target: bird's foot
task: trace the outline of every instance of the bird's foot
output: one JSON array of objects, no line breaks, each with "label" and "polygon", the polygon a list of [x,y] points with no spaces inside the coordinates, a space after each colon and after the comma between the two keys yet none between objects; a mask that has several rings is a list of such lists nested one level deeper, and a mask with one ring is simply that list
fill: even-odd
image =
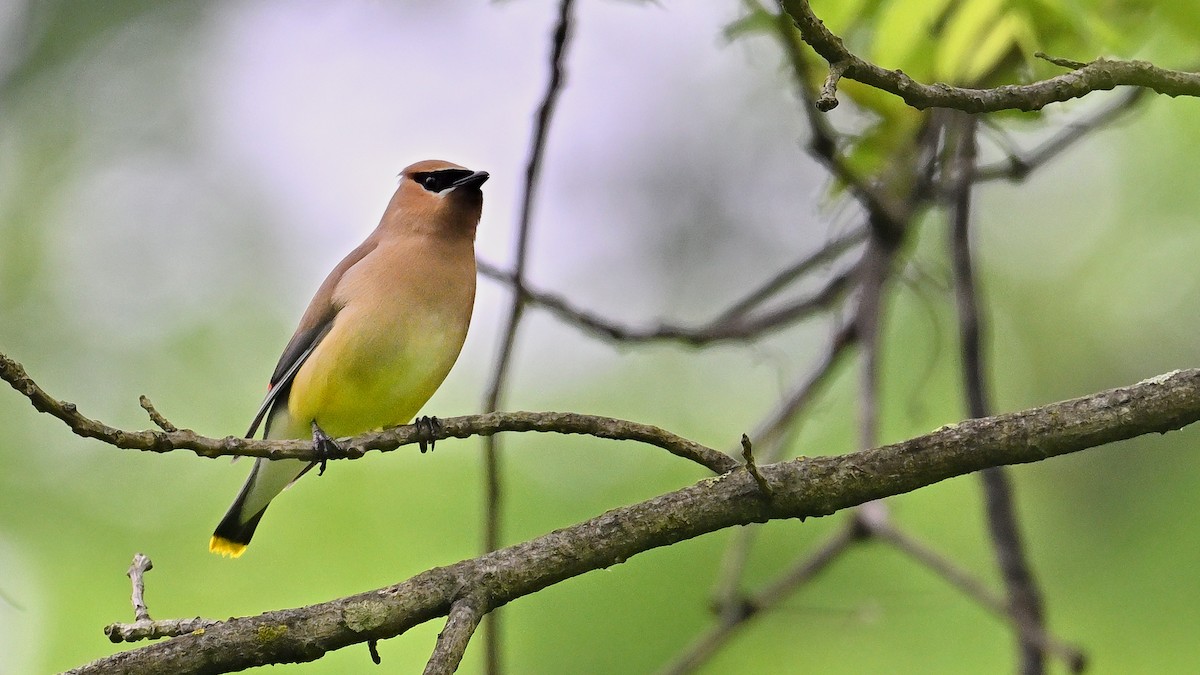
[{"label": "bird's foot", "polygon": [[312,437],[313,447],[319,466],[318,475],[323,475],[326,469],[327,460],[331,457],[337,457],[342,455],[342,450],[333,439],[324,432],[314,419],[312,423]]},{"label": "bird's foot", "polygon": [[421,453],[425,453],[427,450],[432,451],[438,438],[444,438],[444,430],[440,421],[436,416],[423,416],[418,418],[414,421],[417,431],[419,448]]}]

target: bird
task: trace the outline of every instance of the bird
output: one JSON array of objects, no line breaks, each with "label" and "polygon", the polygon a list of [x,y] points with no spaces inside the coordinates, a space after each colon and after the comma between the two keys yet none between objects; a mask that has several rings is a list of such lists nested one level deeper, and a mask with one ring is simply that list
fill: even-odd
[{"label": "bird", "polygon": [[[482,186],[490,175],[441,160],[423,160],[402,170],[398,186],[375,230],[328,274],[303,314],[270,379],[268,391],[245,436],[252,439],[261,424],[266,439],[311,438],[319,458],[336,446],[332,438],[352,436],[376,429],[409,423],[447,377],[464,343],[473,309],[476,277],[475,233],[482,213]],[[236,559],[244,553],[271,500],[311,468],[324,462],[294,459],[272,460],[257,458],[243,486],[210,538],[209,551]],[[422,418],[418,422],[431,435],[437,418]]]}]

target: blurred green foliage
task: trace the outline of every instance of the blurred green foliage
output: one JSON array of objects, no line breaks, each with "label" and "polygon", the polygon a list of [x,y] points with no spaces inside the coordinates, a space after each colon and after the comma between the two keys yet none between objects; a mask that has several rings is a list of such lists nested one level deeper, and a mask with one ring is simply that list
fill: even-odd
[{"label": "blurred green foliage", "polygon": [[[45,388],[115,426],[146,427],[136,396],[146,392],[172,421],[211,435],[238,433],[253,412],[264,379],[321,272],[305,268],[277,206],[257,195],[243,169],[208,151],[207,107],[193,74],[217,49],[210,36],[227,3],[41,1],[11,12],[0,89],[0,350],[21,361]],[[134,551],[152,556],[147,598],[153,617],[225,617],[311,603],[388,584],[478,552],[481,472],[474,441],[443,443],[430,457],[403,452],[343,463],[285,496],[247,556],[233,563],[207,554],[206,538],[247,470],[185,455],[142,456],[78,439],[7,392],[0,409],[0,674],[61,670],[114,651],[100,627],[131,616],[124,572]],[[1200,195],[1190,188],[1200,130],[1194,100],[1161,100],[1043,168],[1025,183],[981,188],[975,230],[998,408],[1010,411],[1196,364]],[[1200,590],[1192,577],[1200,561],[1197,431],[1187,430],[1014,469],[1028,546],[1055,633],[1084,647],[1098,672],[1188,672],[1200,661]],[[751,199],[727,185],[745,175],[701,162],[680,142],[724,133],[754,135],[764,147],[794,144],[792,128],[760,111],[768,92],[790,92],[766,6],[729,10],[724,23],[693,22],[687,3],[662,3],[672,21],[715,38],[722,29],[770,58],[750,59],[757,80],[728,100],[737,128],[666,130],[627,152],[618,170],[677,179],[607,207],[640,215],[631,227],[602,234],[622,265],[566,288],[624,307],[623,282],[668,309],[713,310],[713,287],[735,297],[754,271],[722,278],[710,270],[746,269],[782,241],[820,240],[825,229],[747,222]],[[707,672],[1004,672],[1012,669],[1012,639],[1001,622],[909,560],[873,543],[857,549],[777,611],[749,625]],[[926,80],[1016,82],[1057,72],[1030,50],[1083,59],[1103,54],[1151,56],[1167,67],[1192,62],[1200,24],[1192,3],[1083,0],[815,1],[815,10],[862,55]],[[825,327],[806,326],[757,343],[695,352],[669,345],[613,351],[536,314],[525,329],[556,350],[519,349],[513,407],[598,412],[647,421],[722,448],[750,427],[828,336]],[[513,672],[646,672],[668,661],[710,622],[709,594],[729,532],[643,554],[622,565],[560,584],[506,607],[506,653]],[[521,434],[507,439],[507,540],[525,539],[698,479],[699,472],[649,448]],[[962,417],[941,220],[932,214],[922,224],[903,283],[893,289],[884,337],[884,440],[908,437]],[[897,521],[990,582],[996,581],[974,480],[965,477],[892,500]],[[845,81],[835,122],[857,130],[856,161],[868,173],[903,151],[920,117],[893,98]],[[791,454],[842,453],[855,447],[855,373],[842,371],[796,432]],[[809,550],[841,522],[836,517],[762,525],[744,586],[755,589]],[[425,661],[439,627],[435,622],[380,645],[383,667],[370,665],[365,647],[342,650],[292,672],[414,672]],[[496,331],[485,319],[430,413],[473,411]],[[825,187],[816,171],[810,183],[753,195],[798,215]],[[999,116],[1027,146],[1065,122],[1057,108],[1035,117]],[[573,70],[570,93],[597,85]],[[469,650],[463,672],[479,671],[479,646]],[[569,107],[558,144],[573,146]],[[573,161],[599,174],[601,161],[576,156]],[[721,58],[744,58],[726,45]]]}]

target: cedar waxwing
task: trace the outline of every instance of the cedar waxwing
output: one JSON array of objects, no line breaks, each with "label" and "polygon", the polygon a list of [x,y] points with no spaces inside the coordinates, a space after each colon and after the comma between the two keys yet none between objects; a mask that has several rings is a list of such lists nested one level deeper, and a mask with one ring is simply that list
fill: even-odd
[{"label": "cedar waxwing", "polygon": [[[265,398],[246,435],[251,438],[264,420],[265,439],[311,438],[318,452],[335,438],[409,422],[444,380],[459,354],[467,332],[474,301],[476,273],[474,238],[482,207],[481,185],[490,177],[444,161],[426,160],[407,167],[378,227],[331,271],[316,293],[276,366]],[[238,558],[243,553],[272,498],[319,462],[300,460],[259,460],[210,540],[210,551]]]}]

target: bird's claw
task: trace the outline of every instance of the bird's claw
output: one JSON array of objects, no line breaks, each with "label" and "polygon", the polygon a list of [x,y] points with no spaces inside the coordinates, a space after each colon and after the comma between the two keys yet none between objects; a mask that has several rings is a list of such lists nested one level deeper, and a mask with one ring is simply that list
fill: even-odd
[{"label": "bird's claw", "polygon": [[423,416],[416,419],[414,422],[417,432],[419,448],[421,453],[425,453],[427,450],[432,451],[438,438],[443,436],[444,430],[440,421],[436,416]]},{"label": "bird's claw", "polygon": [[331,457],[341,456],[341,449],[333,439],[324,432],[314,420],[312,425],[313,448],[316,455],[319,466],[318,475],[323,475],[326,469],[327,460]]}]

